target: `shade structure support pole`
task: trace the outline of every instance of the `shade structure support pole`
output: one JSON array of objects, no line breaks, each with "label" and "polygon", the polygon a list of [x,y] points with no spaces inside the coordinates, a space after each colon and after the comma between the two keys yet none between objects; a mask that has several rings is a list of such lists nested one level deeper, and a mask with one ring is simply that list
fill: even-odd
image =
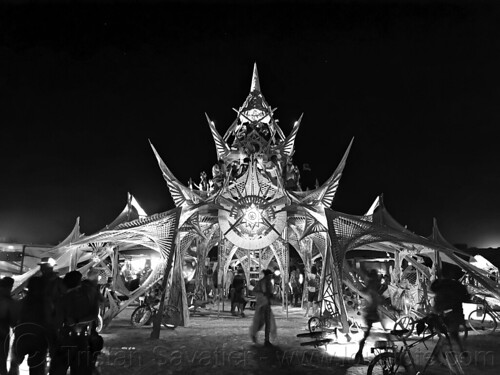
[{"label": "shade structure support pole", "polygon": [[113,292],[115,292],[117,288],[117,280],[119,273],[119,247],[115,246],[113,249],[114,252],[112,260],[112,288]]},{"label": "shade structure support pole", "polygon": [[[218,279],[220,272],[224,272],[224,267],[220,267],[223,260],[223,256],[222,256],[224,249],[223,235],[221,231],[221,235],[218,247],[218,254],[217,263],[218,275],[217,279]],[[217,298],[217,317],[220,318],[220,311],[221,313],[220,304],[220,298]],[[219,289],[220,287],[218,284],[217,289],[217,293],[219,293]]]},{"label": "shade structure support pole", "polygon": [[[168,279],[172,268],[173,260],[173,256],[175,249],[172,249],[166,262],[165,268],[162,280],[161,287],[162,292],[158,311],[163,311],[166,297]],[[162,318],[162,314],[158,313],[155,318],[153,322],[153,329],[150,336],[150,339],[159,339]]]},{"label": "shade structure support pole", "polygon": [[24,265],[24,261],[26,245],[23,245],[22,250],[21,260],[20,265],[20,269],[19,274],[22,274],[23,273]]},{"label": "shade structure support pole", "polygon": [[288,321],[288,298],[289,292],[288,294],[289,273],[289,246],[288,242],[284,242],[284,257],[285,261],[284,268],[284,274],[282,278],[284,297],[285,304],[286,310],[286,318]]}]

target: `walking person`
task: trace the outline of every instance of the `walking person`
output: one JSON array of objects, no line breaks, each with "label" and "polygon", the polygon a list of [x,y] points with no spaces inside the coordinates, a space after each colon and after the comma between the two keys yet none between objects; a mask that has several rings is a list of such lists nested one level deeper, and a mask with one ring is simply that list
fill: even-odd
[{"label": "walking person", "polygon": [[246,279],[242,268],[239,268],[235,277],[234,275],[232,286],[233,292],[232,290],[231,307],[231,313],[234,317],[239,315],[235,312],[235,308],[238,308],[240,317],[245,317],[244,311],[246,303],[244,293],[246,286]]},{"label": "walking person", "polygon": [[308,317],[309,309],[312,309],[312,316],[315,316],[317,314],[318,300],[320,284],[320,277],[317,270],[316,266],[311,266],[311,272],[307,274],[307,283],[308,299],[308,303],[304,317]]},{"label": "walking person", "polygon": [[460,329],[461,326],[466,327],[463,309],[463,303],[470,301],[470,295],[465,286],[458,281],[450,278],[443,278],[435,280],[430,287],[431,291],[434,292],[434,302],[433,309],[435,313],[443,316],[443,319],[450,337],[459,347],[461,353],[466,353],[464,350],[464,344],[459,335]]},{"label": "walking person", "polygon": [[18,314],[17,307],[17,301],[12,300],[11,294],[14,281],[11,277],[5,277],[0,280],[0,375],[7,375],[7,360],[10,347],[10,328],[16,326]]},{"label": "walking person", "polygon": [[273,346],[270,341],[270,335],[276,337],[276,325],[271,306],[271,301],[273,294],[273,286],[271,282],[272,276],[273,275],[272,271],[266,269],[261,272],[261,278],[258,282],[253,291],[256,297],[256,304],[253,322],[250,328],[250,336],[253,342],[257,343],[256,334],[264,327],[265,338],[264,345],[269,347]]},{"label": "walking person", "polygon": [[379,293],[380,287],[380,280],[376,270],[372,270],[368,275],[365,285],[366,285],[364,289],[360,291],[363,298],[365,298],[366,302],[363,312],[363,318],[367,327],[367,328],[362,339],[359,343],[359,347],[355,357],[355,363],[362,363],[364,360],[362,352],[367,338],[369,337],[373,323],[381,321],[378,311],[378,307],[383,303],[383,299]]}]

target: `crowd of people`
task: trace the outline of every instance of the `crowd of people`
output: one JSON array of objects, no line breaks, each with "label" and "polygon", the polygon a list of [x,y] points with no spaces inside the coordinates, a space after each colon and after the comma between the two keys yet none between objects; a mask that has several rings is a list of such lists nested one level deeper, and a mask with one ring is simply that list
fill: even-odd
[{"label": "crowd of people", "polygon": [[[40,264],[40,273],[28,280],[26,296],[20,300],[11,299],[12,288],[14,283],[12,278],[6,277],[0,280],[0,338],[2,345],[0,351],[0,375],[15,375],[19,373],[19,367],[26,357],[31,375],[44,375],[49,361],[49,375],[66,375],[69,368],[72,375],[91,375],[95,369],[97,358],[103,346],[103,340],[96,330],[99,308],[103,300],[98,288],[98,272],[90,268],[84,281],[80,271],[70,271],[62,278],[54,271],[55,261],[51,258],[42,258]],[[7,373],[7,358],[10,351],[11,355],[10,369]],[[13,332],[13,340],[11,340],[11,328]]]}]

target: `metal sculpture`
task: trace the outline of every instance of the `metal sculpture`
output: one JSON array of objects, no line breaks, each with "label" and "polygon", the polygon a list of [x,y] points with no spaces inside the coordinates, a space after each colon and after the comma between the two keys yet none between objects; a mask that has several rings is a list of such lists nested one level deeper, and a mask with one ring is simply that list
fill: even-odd
[{"label": "metal sculpture", "polygon": [[[344,265],[346,252],[361,249],[370,249],[394,254],[404,249],[413,248],[415,253],[433,256],[438,252],[459,266],[467,268],[467,261],[457,256],[456,251],[449,246],[414,234],[396,222],[378,199],[365,216],[341,214],[330,209],[340,181],[352,143],[348,147],[336,170],[324,184],[311,191],[301,191],[298,169],[293,164],[294,144],[303,116],[295,122],[289,136],[285,135],[274,116],[276,110],[269,106],[262,94],[257,69],[255,64],[249,94],[242,106],[236,110],[237,116],[223,137],[208,116],[206,116],[215,144],[217,160],[212,170],[212,179],[207,182],[205,173],[200,184],[186,186],[177,179],[164,162],[155,148],[151,146],[176,207],[168,212],[147,216],[131,195],[123,212],[107,227],[92,236],[80,235],[78,224],[66,240],[51,250],[59,265],[61,272],[74,269],[84,270],[98,266],[106,276],[113,276],[112,289],[123,291],[129,299],[120,304],[110,298],[110,308],[105,318],[106,323],[162,278],[170,303],[177,304],[182,312],[182,324],[189,325],[186,295],[181,269],[183,256],[197,260],[196,293],[203,294],[205,268],[203,262],[212,247],[218,246],[218,284],[222,286],[229,265],[236,256],[245,270],[248,279],[251,269],[267,268],[271,260],[275,258],[281,272],[283,287],[288,283],[289,244],[295,248],[309,270],[313,259],[323,258],[322,289],[323,306],[333,314],[340,313],[345,333],[348,328],[341,283],[350,276]],[[127,292],[120,283],[117,260],[119,251],[138,244],[161,254],[162,261],[137,291]],[[476,279],[495,295],[500,294],[478,270],[471,269]],[[16,280],[18,289],[37,269],[21,276]],[[251,259],[256,253],[260,254],[258,262]],[[287,292],[282,298],[286,306]]]}]

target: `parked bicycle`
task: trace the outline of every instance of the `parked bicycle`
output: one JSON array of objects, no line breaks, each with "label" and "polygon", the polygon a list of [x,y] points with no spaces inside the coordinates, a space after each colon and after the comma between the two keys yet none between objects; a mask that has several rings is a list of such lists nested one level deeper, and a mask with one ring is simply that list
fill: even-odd
[{"label": "parked bicycle", "polygon": [[[131,316],[131,324],[136,327],[139,327],[151,324],[158,312],[159,304],[159,299],[146,295],[144,299],[140,298],[140,304],[134,311]],[[162,322],[163,326],[170,329],[175,329],[179,323],[180,317],[179,309],[175,306],[171,305],[165,305],[163,309]]]},{"label": "parked bicycle", "polygon": [[[423,319],[427,316],[432,313],[432,309],[428,299],[421,298],[423,299],[421,301],[416,303],[416,306],[406,306],[401,315],[396,319],[393,330],[407,330],[409,331],[405,334],[405,338],[408,338],[415,333],[415,328],[417,321]],[[459,331],[460,339],[465,340],[468,336],[468,328],[465,319],[462,324],[460,324]]]},{"label": "parked bicycle", "polygon": [[[464,374],[460,361],[460,354],[455,351],[443,320],[442,316],[435,315],[431,315],[419,321],[419,324],[425,324],[428,326],[420,329],[424,331],[427,327],[430,332],[419,339],[410,344],[407,343],[405,336],[408,330],[392,330],[391,334],[397,337],[403,344],[399,350],[391,341],[377,341],[371,351],[376,354],[368,366],[367,375],[392,375],[404,370],[408,373],[423,375],[429,366],[434,361],[444,364],[453,374],[460,375]],[[437,336],[438,340],[432,352],[421,371],[417,371],[417,365],[411,350],[422,343],[427,348],[425,341]]]},{"label": "parked bicycle", "polygon": [[188,293],[187,294],[188,309],[190,316],[198,315],[203,316],[210,314],[209,313],[209,312],[205,310],[199,310],[201,309],[205,309],[206,305],[210,302],[208,301],[203,301],[197,298],[197,297],[196,293],[192,292]]},{"label": "parked bicycle", "polygon": [[[320,316],[315,316],[311,317],[308,321],[308,328],[311,333],[321,330],[327,329],[339,325],[339,320],[340,314],[336,313],[333,316],[327,309],[322,313],[320,313]],[[320,306],[319,311],[322,311],[321,305],[324,301],[318,301]]]},{"label": "parked bicycle", "polygon": [[486,300],[486,296],[476,295],[475,298],[478,303],[478,308],[474,310],[469,314],[468,319],[468,324],[472,330],[480,334],[487,334],[492,333],[496,330],[498,323],[500,320],[500,315],[498,311],[493,309]]}]

